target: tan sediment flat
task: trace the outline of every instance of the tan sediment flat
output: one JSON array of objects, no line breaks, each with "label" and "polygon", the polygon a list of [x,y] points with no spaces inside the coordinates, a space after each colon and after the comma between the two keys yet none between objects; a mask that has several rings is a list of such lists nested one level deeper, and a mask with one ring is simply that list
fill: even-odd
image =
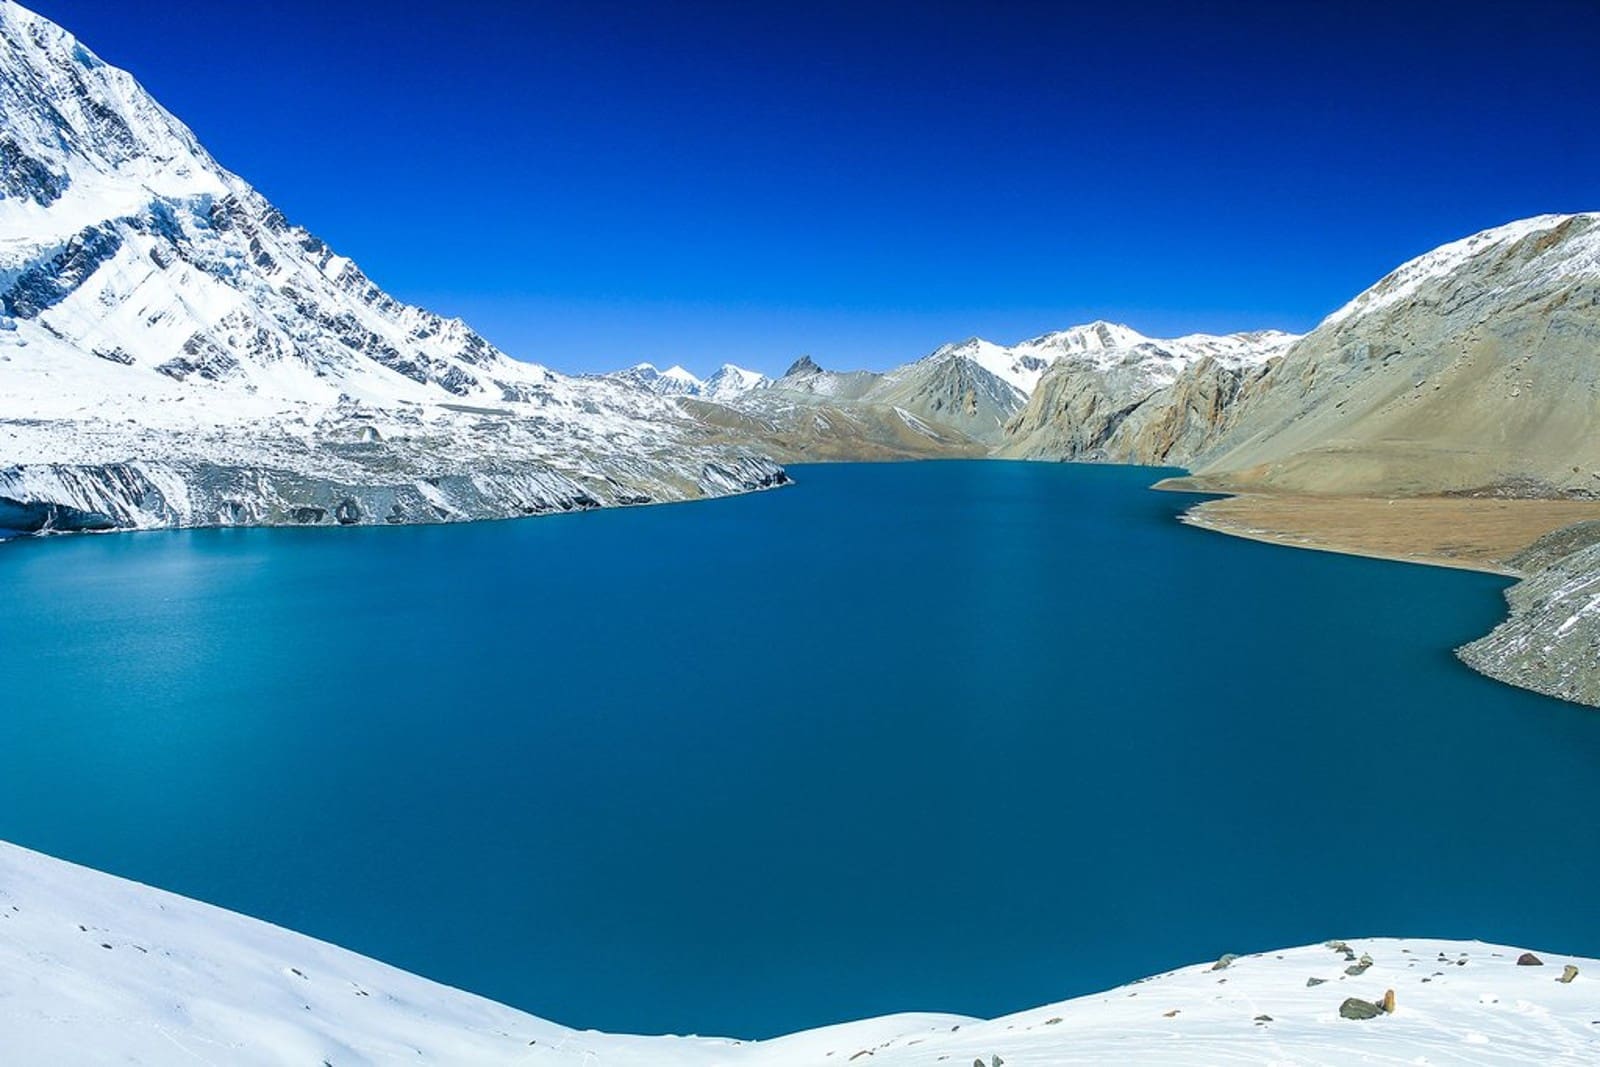
[{"label": "tan sediment flat", "polygon": [[1238,495],[1199,504],[1184,515],[1184,521],[1200,527],[1255,540],[1298,547],[1519,576],[1508,560],[1547,532],[1581,521],[1600,519],[1600,501],[1442,497],[1380,498],[1270,493]]}]

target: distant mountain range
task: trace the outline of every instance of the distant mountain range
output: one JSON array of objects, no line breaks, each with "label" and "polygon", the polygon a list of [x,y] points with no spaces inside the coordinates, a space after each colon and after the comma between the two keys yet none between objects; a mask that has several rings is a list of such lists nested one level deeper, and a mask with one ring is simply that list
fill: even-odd
[{"label": "distant mountain range", "polygon": [[[802,357],[775,381],[728,364],[705,384],[678,366],[663,372],[646,363],[604,376],[657,394],[717,401],[753,414],[773,416],[796,406],[850,408],[856,417],[883,427],[903,426],[908,416],[932,432],[910,443],[911,455],[946,446],[962,452],[978,446],[998,446],[1013,455],[1048,452],[1050,441],[1027,441],[1037,427],[1012,423],[1024,412],[1040,383],[1056,391],[1061,381],[1095,381],[1106,403],[1118,409],[1173,385],[1189,370],[1208,360],[1223,372],[1244,377],[1284,351],[1297,338],[1274,330],[1219,336],[1197,334],[1168,340],[1149,338],[1124,325],[1096,321],[1007,346],[976,338],[942,346],[924,357],[885,372],[825,370],[809,357]],[[801,450],[777,449],[791,459],[802,455],[808,435],[803,417],[786,428]],[[1075,450],[1074,458],[1097,458],[1111,450],[1097,435],[1092,442]],[[737,374],[736,386],[717,388],[715,382]],[[888,439],[876,441],[877,446],[894,447]],[[1052,412],[1041,421],[1060,422]]]},{"label": "distant mountain range", "polygon": [[703,381],[679,365],[660,372],[652,363],[643,362],[626,369],[597,377],[628,383],[659,396],[687,396],[723,401],[730,401],[752,390],[767,385],[770,380],[764,375],[727,363]]}]

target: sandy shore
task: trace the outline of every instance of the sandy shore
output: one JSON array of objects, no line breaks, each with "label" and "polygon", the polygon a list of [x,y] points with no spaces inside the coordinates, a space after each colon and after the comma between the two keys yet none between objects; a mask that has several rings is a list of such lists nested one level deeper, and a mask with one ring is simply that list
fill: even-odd
[{"label": "sandy shore", "polygon": [[[1600,501],[1442,497],[1381,498],[1279,494],[1240,494],[1199,504],[1182,516],[1187,523],[1232,535],[1297,547],[1520,576],[1508,560],[1543,535],[1578,521],[1600,519]],[[1186,486],[1161,483],[1156,487],[1176,491],[1194,491]]]}]

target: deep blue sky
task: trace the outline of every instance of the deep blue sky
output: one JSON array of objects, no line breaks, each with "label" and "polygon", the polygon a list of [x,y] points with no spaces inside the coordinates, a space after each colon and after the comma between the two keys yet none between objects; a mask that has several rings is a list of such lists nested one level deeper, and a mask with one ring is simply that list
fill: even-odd
[{"label": "deep blue sky", "polygon": [[512,354],[575,371],[649,360],[707,371],[726,358],[772,372],[807,351],[826,365],[885,366],[974,333],[1007,342],[1096,317],[1122,320],[1152,335],[1271,326],[1303,330],[1407,257],[1481,228],[1539,212],[1600,209],[1599,4],[1589,1],[1504,4],[904,4],[391,3],[309,0],[222,4],[192,0],[31,0],[110,61],[129,68],[227,164],[400,297],[464,317]]}]

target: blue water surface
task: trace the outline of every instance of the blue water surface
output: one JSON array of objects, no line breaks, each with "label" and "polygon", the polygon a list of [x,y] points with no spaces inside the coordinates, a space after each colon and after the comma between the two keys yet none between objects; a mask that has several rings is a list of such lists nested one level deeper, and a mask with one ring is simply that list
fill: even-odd
[{"label": "blue water surface", "polygon": [[1163,472],[1137,468],[955,462],[798,468],[793,489],[707,503],[448,527],[208,531],[63,538],[0,545],[0,837],[271,920],[575,1026],[756,1036],[901,1009],[948,1010],[991,1016],[1221,955],[1373,933],[1470,937],[1600,955],[1600,825],[1588,809],[1600,780],[1600,714],[1485,681],[1449,652],[1499,620],[1502,578],[1271,547],[1180,526],[1175,517],[1192,499],[1145,489]]}]

